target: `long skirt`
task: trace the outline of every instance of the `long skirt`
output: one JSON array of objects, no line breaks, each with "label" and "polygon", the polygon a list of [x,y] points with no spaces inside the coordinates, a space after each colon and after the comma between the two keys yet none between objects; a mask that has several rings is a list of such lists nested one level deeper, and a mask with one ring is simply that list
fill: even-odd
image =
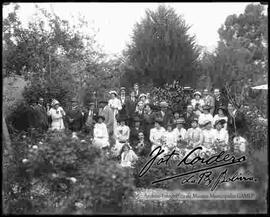
[{"label": "long skirt", "polygon": [[117,156],[119,156],[123,146],[125,143],[122,143],[117,140],[116,141],[115,145],[112,150],[114,155]]},{"label": "long skirt", "polygon": [[64,123],[62,118],[58,118],[60,119],[56,119],[52,120],[51,127],[50,129],[53,130],[64,130],[65,128]]},{"label": "long skirt", "polygon": [[94,138],[93,143],[94,146],[100,148],[109,147],[110,144],[109,143],[108,139],[104,138]]}]

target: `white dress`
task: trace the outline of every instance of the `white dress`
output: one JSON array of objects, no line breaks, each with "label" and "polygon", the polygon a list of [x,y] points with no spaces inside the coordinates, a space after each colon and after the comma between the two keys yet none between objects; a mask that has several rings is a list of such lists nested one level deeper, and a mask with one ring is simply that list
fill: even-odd
[{"label": "white dress", "polygon": [[94,145],[100,148],[107,147],[110,145],[109,142],[109,138],[106,124],[104,123],[97,123],[94,125],[93,136],[94,136],[93,145]]},{"label": "white dress", "polygon": [[116,138],[116,144],[115,142],[114,152],[117,157],[119,155],[122,148],[126,141],[127,142],[129,140],[130,134],[130,128],[128,126],[124,125],[125,126],[118,125],[116,128],[115,134]]},{"label": "white dress", "polygon": [[197,103],[202,107],[204,104],[205,106],[205,103],[203,99],[195,100],[197,99],[192,99],[191,102],[192,107],[193,105],[193,109],[195,109]]},{"label": "white dress", "polygon": [[51,127],[51,130],[64,130],[65,128],[63,120],[63,115],[64,117],[65,113],[62,107],[58,107],[58,109],[51,108],[47,113],[49,117],[50,115],[52,119]]},{"label": "white dress", "polygon": [[203,131],[202,129],[203,139],[203,150],[201,151],[206,152],[214,153],[213,148],[214,142],[216,137],[216,133],[215,129],[209,129],[211,130],[204,129]]},{"label": "white dress", "polygon": [[138,157],[133,150],[128,150],[127,152],[123,152],[121,155],[121,166],[124,167],[132,167],[132,163],[136,161],[138,158]]},{"label": "white dress", "polygon": [[115,132],[117,125],[116,115],[117,115],[119,110],[122,110],[122,105],[121,101],[117,98],[113,98],[115,99],[111,99],[108,101],[108,105],[111,109],[112,108],[114,116],[114,128],[113,130],[115,136]]},{"label": "white dress", "polygon": [[173,131],[175,135],[177,142],[177,147],[180,153],[180,156],[178,157],[183,157],[186,153],[188,151],[187,149],[182,147],[182,143],[180,141],[180,146],[178,143],[180,139],[183,140],[187,139],[186,138],[186,134],[187,132],[185,128],[181,128],[180,130],[176,127]]},{"label": "white dress", "polygon": [[229,138],[228,131],[223,128],[220,130],[215,129],[215,141],[217,144],[217,146],[220,142],[220,146],[221,144],[224,150],[228,150],[229,147],[227,146],[229,141]]},{"label": "white dress", "polygon": [[166,130],[162,127],[160,127],[159,131],[157,128],[153,128],[150,130],[150,134],[149,139],[152,144],[151,150],[153,150],[158,146],[162,146],[161,140],[163,139],[161,138],[164,138]]},{"label": "white dress", "polygon": [[228,116],[227,118],[227,116],[221,117],[217,114],[216,114],[213,119],[213,124],[218,120],[225,120],[226,122],[224,125],[224,129],[228,130],[227,129]]},{"label": "white dress", "polygon": [[206,121],[210,121],[213,127],[214,122],[213,124],[213,117],[210,113],[208,114],[201,113],[198,119],[199,126],[200,125],[201,125]]}]

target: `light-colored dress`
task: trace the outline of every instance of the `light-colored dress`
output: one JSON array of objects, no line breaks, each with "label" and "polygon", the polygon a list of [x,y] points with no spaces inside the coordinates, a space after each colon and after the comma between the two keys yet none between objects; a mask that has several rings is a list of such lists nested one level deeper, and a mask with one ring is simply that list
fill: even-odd
[{"label": "light-colored dress", "polygon": [[65,113],[62,107],[58,107],[57,109],[53,108],[52,108],[47,112],[48,116],[51,116],[52,120],[51,126],[51,130],[64,130],[65,128],[63,120],[63,116],[65,116]]},{"label": "light-colored dress", "polygon": [[218,145],[222,146],[225,151],[229,149],[228,145],[229,139],[228,131],[223,128],[219,130],[215,129],[215,140],[214,140],[216,144],[217,145]]},{"label": "light-colored dress", "polygon": [[130,128],[128,126],[124,125],[125,126],[118,125],[116,128],[115,134],[116,138],[116,141],[115,146],[113,151],[116,156],[118,156],[120,153],[122,148],[126,141],[127,142],[129,140],[130,134]]},{"label": "light-colored dress", "polygon": [[208,152],[212,154],[214,153],[213,147],[216,136],[216,133],[215,129],[209,129],[211,130],[204,129],[203,131],[202,129],[203,139],[203,148],[202,152]]},{"label": "light-colored dress", "polygon": [[214,122],[213,124],[213,117],[210,113],[208,114],[201,113],[198,119],[198,124],[201,125],[206,121],[210,121],[213,127]]},{"label": "light-colored dress", "polygon": [[122,105],[121,101],[117,98],[113,98],[115,99],[110,99],[108,102],[108,106],[113,110],[114,118],[114,125],[113,123],[114,128],[113,131],[115,136],[115,132],[117,125],[116,115],[117,115],[119,110],[122,110]]},{"label": "light-colored dress", "polygon": [[193,148],[197,147],[201,145],[202,145],[203,139],[203,137],[202,130],[198,127],[194,128],[189,128],[187,131],[186,136],[186,140],[192,147]]},{"label": "light-colored dress", "polygon": [[93,134],[94,138],[93,141],[93,145],[100,148],[107,147],[110,145],[109,142],[109,137],[106,124],[104,123],[96,123],[94,126]]},{"label": "light-colored dress", "polygon": [[149,139],[152,144],[152,148],[151,148],[152,150],[156,148],[158,146],[163,144],[161,143],[162,137],[164,137],[166,130],[162,127],[159,128],[161,129],[153,128],[150,130],[150,134]]},{"label": "light-colored dress", "polygon": [[127,151],[122,153],[121,156],[121,164],[119,164],[123,167],[132,167],[132,165],[138,158],[138,157],[133,150],[129,150]]},{"label": "light-colored dress", "polygon": [[203,99],[196,100],[195,98],[191,100],[191,104],[193,107],[193,109],[195,109],[197,102],[201,107],[205,105],[205,103]]}]

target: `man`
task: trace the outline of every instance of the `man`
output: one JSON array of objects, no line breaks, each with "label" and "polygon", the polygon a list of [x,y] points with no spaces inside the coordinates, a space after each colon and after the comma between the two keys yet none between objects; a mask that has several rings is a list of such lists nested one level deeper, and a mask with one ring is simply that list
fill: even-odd
[{"label": "man", "polygon": [[130,130],[130,142],[133,148],[136,143],[138,139],[138,134],[139,132],[143,132],[143,127],[141,123],[143,121],[138,117],[136,116],[132,118],[131,119],[133,123],[131,126],[132,126]]},{"label": "man", "polygon": [[222,94],[221,93],[219,89],[214,89],[214,98],[215,102],[214,103],[215,107],[214,114],[217,114],[217,109],[222,106],[223,106],[227,107],[228,103],[228,101],[224,95]]},{"label": "man", "polygon": [[76,99],[73,99],[72,102],[71,109],[68,111],[67,112],[66,116],[68,124],[68,128],[73,132],[74,137],[76,137],[77,132],[81,130],[83,125],[83,119],[84,117],[80,108],[79,107]]},{"label": "man", "polygon": [[37,113],[38,118],[37,121],[38,123],[37,124],[38,128],[43,129],[41,130],[47,131],[49,126],[49,122],[46,109],[44,105],[44,100],[41,96],[38,101],[36,107],[35,105],[35,110]]},{"label": "man", "polygon": [[193,111],[193,107],[192,105],[188,105],[186,109],[186,111],[183,116],[183,119],[184,117],[186,123],[185,125],[186,129],[192,128],[191,127],[191,123],[192,121],[196,116]]},{"label": "man", "polygon": [[123,108],[119,111],[119,115],[127,115],[126,106],[127,99],[126,96],[126,89],[125,87],[121,87],[120,90],[120,99],[122,107]]},{"label": "man", "polygon": [[138,83],[135,83],[134,86],[134,91],[136,100],[138,100],[140,93]]},{"label": "man", "polygon": [[169,121],[170,120],[171,120],[173,116],[171,112],[168,109],[168,103],[164,101],[160,102],[160,108],[161,110],[156,113],[155,117],[158,118],[162,119],[162,124],[163,126],[167,126],[167,124]]},{"label": "man", "polygon": [[145,104],[144,109],[143,115],[142,116],[143,120],[144,136],[145,134],[146,138],[149,138],[150,129],[153,128],[155,116],[154,112],[152,110],[152,106],[149,104]]},{"label": "man", "polygon": [[214,115],[215,107],[215,100],[213,96],[211,96],[208,90],[209,89],[205,89],[203,93],[203,96],[204,104],[209,106],[210,108],[210,112],[213,116]]},{"label": "man", "polygon": [[243,113],[239,110],[236,109],[235,106],[230,103],[228,105],[228,122],[227,124],[229,135],[234,135],[232,134],[239,133],[242,137],[244,134],[248,134],[248,129],[245,117]]},{"label": "man", "polygon": [[109,103],[105,100],[103,100],[99,102],[99,109],[98,114],[99,116],[103,116],[104,118],[104,123],[106,124],[108,131],[109,136],[111,136],[113,135],[114,119],[114,115],[113,111],[108,104]]},{"label": "man", "polygon": [[181,147],[185,146],[186,142],[185,143],[186,135],[186,129],[184,128],[185,120],[183,118],[179,118],[176,122],[176,128],[173,130],[175,134],[177,140],[177,144],[180,144],[180,148]]},{"label": "man", "polygon": [[129,123],[130,127],[132,123],[131,120],[131,119],[135,112],[136,106],[137,101],[136,103],[135,92],[133,91],[130,92],[130,97],[127,99],[126,100],[125,107],[127,115],[130,121]]},{"label": "man", "polygon": [[149,153],[151,149],[151,148],[150,144],[146,141],[145,140],[143,132],[140,131],[138,134],[138,140],[136,144],[134,149],[135,149],[136,154],[137,154],[142,157],[146,157]]},{"label": "man", "polygon": [[95,104],[94,102],[90,102],[89,104],[89,108],[86,114],[85,115],[85,124],[87,133],[90,133],[92,136],[94,124],[96,123],[97,111],[95,109]]}]

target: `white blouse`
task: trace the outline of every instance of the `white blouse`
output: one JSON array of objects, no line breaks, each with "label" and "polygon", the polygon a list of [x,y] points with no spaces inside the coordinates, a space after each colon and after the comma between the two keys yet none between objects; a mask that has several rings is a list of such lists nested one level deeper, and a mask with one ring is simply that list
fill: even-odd
[{"label": "white blouse", "polygon": [[169,148],[173,148],[177,146],[177,137],[174,131],[168,132],[170,131],[166,131],[164,134],[166,142],[166,146]]},{"label": "white blouse", "polygon": [[200,125],[201,125],[206,121],[210,121],[212,125],[214,124],[213,121],[213,117],[210,113],[208,114],[201,113],[198,119],[199,126]]},{"label": "white blouse", "polygon": [[205,148],[211,148],[211,146],[212,146],[214,142],[216,137],[216,133],[215,129],[209,129],[211,130],[204,129],[203,131],[202,129],[203,139],[203,146],[205,146]]},{"label": "white blouse", "polygon": [[151,143],[158,144],[160,144],[160,140],[165,134],[166,130],[162,127],[160,127],[159,131],[157,128],[153,128],[150,130],[150,134],[149,138]]},{"label": "white blouse", "polygon": [[130,151],[124,152],[121,154],[121,166],[126,167],[132,167],[132,163],[138,159],[138,157],[133,150],[128,150]]},{"label": "white blouse", "polygon": [[218,130],[215,129],[215,141],[224,142],[226,144],[228,144],[229,140],[229,138],[228,131],[223,128],[222,129],[218,131]]},{"label": "white blouse", "polygon": [[182,128],[180,130],[176,127],[173,131],[178,141],[179,137],[181,137],[183,139],[187,138],[186,137],[186,131],[187,133],[186,129]]},{"label": "white blouse", "polygon": [[107,139],[109,138],[106,124],[104,123],[96,123],[94,126],[93,134],[95,139],[97,138],[98,139]]},{"label": "white blouse", "polygon": [[122,105],[121,101],[117,98],[113,98],[115,99],[111,99],[108,101],[108,105],[113,109],[121,110],[122,109]]},{"label": "white blouse", "polygon": [[128,126],[124,125],[125,126],[118,125],[116,128],[116,133],[115,131],[116,137],[116,139],[121,141],[125,141],[129,140],[130,134],[130,128]]},{"label": "white blouse", "polygon": [[197,103],[201,106],[205,105],[205,103],[203,99],[195,100],[197,99],[192,99],[191,102],[192,107],[193,105],[193,109],[195,109]]},{"label": "white blouse", "polygon": [[226,122],[224,125],[224,129],[228,129],[227,128],[228,117],[227,116],[221,117],[217,114],[216,114],[213,119],[213,124],[218,120],[225,120]]}]

